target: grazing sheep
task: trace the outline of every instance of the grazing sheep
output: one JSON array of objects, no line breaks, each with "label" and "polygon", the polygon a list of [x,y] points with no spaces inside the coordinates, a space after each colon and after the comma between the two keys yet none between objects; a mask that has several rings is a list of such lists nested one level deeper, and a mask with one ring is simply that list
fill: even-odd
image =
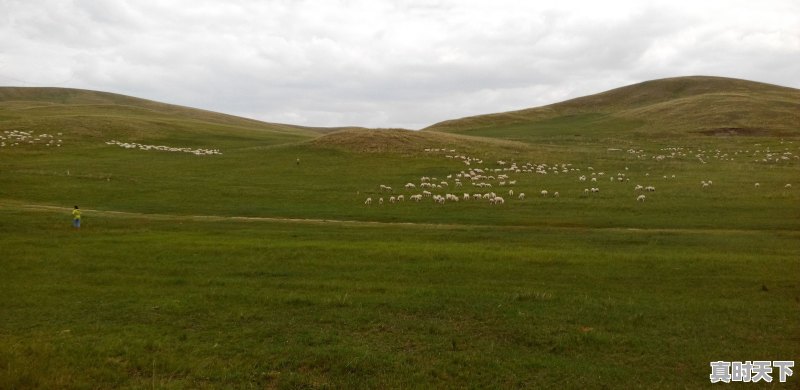
[{"label": "grazing sheep", "polygon": [[524,200],[525,198],[525,193],[519,193],[518,198],[520,200]]},{"label": "grazing sheep", "polygon": [[401,202],[405,200],[404,197],[404,195],[398,195],[397,197],[397,201],[401,201]]},{"label": "grazing sheep", "polygon": [[635,191],[639,191],[643,190],[644,187],[641,185],[636,185],[635,187]]},{"label": "grazing sheep", "polygon": [[543,190],[540,192],[542,196],[546,197],[548,195],[548,191],[547,190]]},{"label": "grazing sheep", "polygon": [[364,203],[366,205],[371,205],[372,203],[372,198],[370,197],[366,199]]},{"label": "grazing sheep", "polygon": [[644,202],[646,197],[644,194],[639,195],[636,199],[637,201]]},{"label": "grazing sheep", "polygon": [[655,187],[651,186],[647,186],[646,188],[645,186],[645,190],[649,192],[653,192],[655,191]]},{"label": "grazing sheep", "polygon": [[410,196],[410,200],[412,200],[416,202],[418,202],[422,200],[422,196],[423,195],[418,194]]},{"label": "grazing sheep", "polygon": [[792,185],[788,183],[783,187],[787,189],[788,189],[792,187]]},{"label": "grazing sheep", "polygon": [[594,193],[599,193],[600,191],[600,189],[598,188],[593,188],[595,187],[591,188],[591,192]]},{"label": "grazing sheep", "polygon": [[509,190],[508,192],[509,196],[513,196],[514,195],[514,191],[513,190]]},{"label": "grazing sheep", "polygon": [[588,188],[585,188],[584,190],[584,194],[589,194],[589,192],[590,192]]},{"label": "grazing sheep", "polygon": [[755,188],[759,188],[760,187],[760,183],[756,182],[755,184]]},{"label": "grazing sheep", "polygon": [[553,195],[554,197],[558,198],[560,196],[559,192],[554,192]]},{"label": "grazing sheep", "polygon": [[393,196],[392,195],[389,199],[390,204],[391,203],[395,203],[396,202],[396,198]]},{"label": "grazing sheep", "polygon": [[473,194],[473,196],[472,196],[474,200],[480,200],[482,199],[482,195],[480,194]]},{"label": "grazing sheep", "polygon": [[422,196],[429,197],[431,196],[431,192],[427,191],[423,191],[422,194]]},{"label": "grazing sheep", "polygon": [[382,205],[384,202],[384,200],[381,196],[379,199],[379,205]]},{"label": "grazing sheep", "polygon": [[504,204],[504,198],[500,197],[496,197],[493,199],[493,203],[496,204]]},{"label": "grazing sheep", "polygon": [[413,183],[407,183],[405,186],[406,189],[412,189],[416,188],[416,185]]}]

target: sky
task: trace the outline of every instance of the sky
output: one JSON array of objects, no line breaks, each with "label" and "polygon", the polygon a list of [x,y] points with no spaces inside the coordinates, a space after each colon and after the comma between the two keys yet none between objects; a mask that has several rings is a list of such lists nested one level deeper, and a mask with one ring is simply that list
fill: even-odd
[{"label": "sky", "polygon": [[525,0],[307,0],[0,0],[0,86],[67,87],[112,92],[268,121],[309,126],[353,126],[420,129],[440,121],[474,115],[536,107],[652,79],[692,75],[733,77],[800,88],[800,0],[543,1]]}]

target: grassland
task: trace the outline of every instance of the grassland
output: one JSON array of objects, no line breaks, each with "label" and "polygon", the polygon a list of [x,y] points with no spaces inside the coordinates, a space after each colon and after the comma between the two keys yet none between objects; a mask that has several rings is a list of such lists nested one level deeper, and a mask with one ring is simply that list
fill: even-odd
[{"label": "grassland", "polygon": [[[250,121],[153,103],[109,101],[107,95],[82,92],[80,99],[51,92],[24,96],[0,90],[0,131],[62,132],[60,148],[28,143],[0,149],[0,266],[5,294],[0,295],[0,388],[35,388],[458,387],[655,388],[700,387],[708,384],[709,360],[796,360],[800,353],[800,160],[800,138],[793,132],[715,136],[697,132],[675,133],[669,125],[649,136],[632,122],[611,124],[599,113],[549,119],[533,132],[527,125],[501,124],[464,135],[433,131],[424,132],[311,129]],[[449,154],[482,158],[484,168],[501,168],[497,160],[568,166],[568,173],[511,173],[518,183],[512,188],[529,196],[492,207],[485,202],[364,204],[364,199],[415,193],[401,188],[425,175],[445,179],[471,167]],[[219,148],[223,155],[208,156],[122,148],[104,143],[109,140],[180,147]],[[79,232],[69,228],[69,209],[76,203],[84,209],[84,225]],[[635,184],[656,186],[645,202],[635,202]],[[577,176],[601,172],[598,182],[578,182]],[[542,188],[562,193],[560,198],[536,196]],[[603,190],[595,196],[582,193],[589,185]],[[476,192],[469,184],[447,192]],[[380,184],[396,188],[393,194],[379,192]],[[631,181],[609,181],[621,172]]]}]

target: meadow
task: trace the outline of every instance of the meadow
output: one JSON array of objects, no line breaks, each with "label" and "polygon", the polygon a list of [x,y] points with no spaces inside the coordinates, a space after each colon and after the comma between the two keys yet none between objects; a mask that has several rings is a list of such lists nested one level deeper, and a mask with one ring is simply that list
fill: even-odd
[{"label": "meadow", "polygon": [[[795,360],[800,356],[800,169],[800,136],[714,136],[699,134],[648,135],[592,115],[548,120],[540,132],[517,122],[494,126],[498,139],[425,131],[347,129],[335,132],[238,121],[116,98],[100,114],[87,107],[9,103],[0,112],[0,131],[61,132],[62,147],[28,144],[0,148],[0,265],[4,294],[0,295],[0,388],[400,388],[417,387],[694,388],[709,384],[710,361]],[[502,169],[512,163],[548,164],[549,174],[507,172],[517,184],[491,188],[507,198],[502,206],[483,201],[411,202],[403,185],[429,175],[450,184],[436,193],[479,192],[466,178],[458,189],[453,179],[472,168]],[[199,156],[187,153],[129,149],[105,143],[111,140],[178,147],[220,149],[221,155]],[[84,210],[83,227],[70,228],[70,209],[77,204]],[[656,187],[637,203],[636,184]],[[472,156],[483,161],[469,166],[454,155]],[[510,189],[528,194],[524,200],[503,194]],[[390,204],[387,198],[404,193],[406,201]],[[98,104],[96,96],[82,97],[84,104]],[[380,192],[379,185],[392,185],[394,192]],[[584,194],[587,187],[600,187],[598,194]],[[464,134],[490,136],[481,129]]]}]

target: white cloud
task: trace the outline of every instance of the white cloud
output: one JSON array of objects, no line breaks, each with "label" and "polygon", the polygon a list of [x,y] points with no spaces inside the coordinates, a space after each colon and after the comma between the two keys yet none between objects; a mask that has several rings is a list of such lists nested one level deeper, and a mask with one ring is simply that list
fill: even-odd
[{"label": "white cloud", "polygon": [[440,120],[541,105],[649,79],[694,74],[729,76],[800,87],[800,5],[793,1],[576,1],[538,2],[503,0],[496,1],[420,0],[394,1],[360,0],[256,1],[12,0],[0,1],[0,85],[62,86],[103,90],[279,122],[319,126],[351,125],[420,128]]}]

